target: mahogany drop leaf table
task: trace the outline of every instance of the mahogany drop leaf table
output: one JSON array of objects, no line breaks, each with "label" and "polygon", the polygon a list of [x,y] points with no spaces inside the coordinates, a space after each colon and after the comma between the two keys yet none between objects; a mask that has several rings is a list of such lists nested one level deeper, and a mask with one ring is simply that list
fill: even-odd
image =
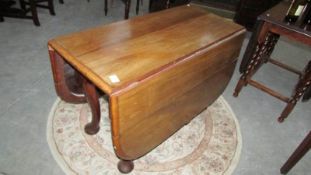
[{"label": "mahogany drop leaf table", "polygon": [[130,172],[134,166],[132,161],[144,155],[163,142],[217,99],[224,90],[232,76],[244,37],[245,29],[239,25],[199,8],[187,5],[174,8],[106,25],[101,26],[54,38],[48,42],[49,51],[56,91],[59,97],[66,102],[77,103],[88,102],[92,112],[92,121],[84,127],[87,134],[95,134],[99,131],[100,109],[98,98],[103,93],[107,95],[109,100],[109,109],[113,146],[115,153],[121,160],[118,166],[119,170],[124,173]]}]

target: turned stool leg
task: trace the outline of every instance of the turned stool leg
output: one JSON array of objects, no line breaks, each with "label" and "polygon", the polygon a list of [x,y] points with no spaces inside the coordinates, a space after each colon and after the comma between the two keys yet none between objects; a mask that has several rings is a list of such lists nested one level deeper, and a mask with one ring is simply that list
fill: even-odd
[{"label": "turned stool leg", "polygon": [[239,80],[238,84],[237,84],[233,94],[234,97],[238,97],[238,96],[240,92],[244,85],[245,87],[247,84],[246,80],[245,79],[244,80],[242,76]]},{"label": "turned stool leg", "polygon": [[288,116],[291,112],[295,106],[296,104],[296,102],[292,101],[290,102],[289,102],[282,112],[279,118],[278,117],[278,122],[282,123]]},{"label": "turned stool leg", "polygon": [[133,161],[127,160],[120,160],[118,163],[118,169],[121,173],[125,173],[125,174],[129,173],[133,170],[134,166],[134,165]]},{"label": "turned stool leg", "polygon": [[304,94],[311,86],[311,62],[310,60],[303,72],[301,77],[296,86],[293,92],[293,94],[287,105],[283,111],[281,115],[278,119],[279,122],[283,122],[288,116],[295,106],[296,104]]},{"label": "turned stool leg", "polygon": [[85,132],[90,135],[94,135],[95,134],[99,131],[100,127],[99,128],[100,118],[100,109],[99,96],[97,92],[96,86],[87,80],[88,79],[83,78],[83,87],[87,100],[92,112],[92,118],[91,122],[86,125],[85,128]]}]

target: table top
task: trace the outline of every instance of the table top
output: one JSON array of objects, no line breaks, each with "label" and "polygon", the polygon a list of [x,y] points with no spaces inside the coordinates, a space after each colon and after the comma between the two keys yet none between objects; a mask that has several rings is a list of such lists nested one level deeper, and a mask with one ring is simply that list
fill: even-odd
[{"label": "table top", "polygon": [[110,94],[131,86],[138,82],[173,66],[195,54],[205,52],[219,41],[236,34],[244,31],[244,28],[230,21],[215,15],[197,7],[189,6],[178,7],[114,23],[97,27],[66,35],[57,37],[49,41],[49,48],[55,50],[68,62],[97,86],[106,93]]},{"label": "table top", "polygon": [[270,23],[275,24],[284,28],[290,31],[300,33],[308,37],[311,37],[311,31],[306,30],[301,27],[300,26],[302,22],[302,19],[299,18],[294,24],[291,24],[285,21],[284,20],[285,17],[287,12],[290,5],[290,1],[283,1],[278,4],[270,9],[259,16],[259,19],[270,22]]}]

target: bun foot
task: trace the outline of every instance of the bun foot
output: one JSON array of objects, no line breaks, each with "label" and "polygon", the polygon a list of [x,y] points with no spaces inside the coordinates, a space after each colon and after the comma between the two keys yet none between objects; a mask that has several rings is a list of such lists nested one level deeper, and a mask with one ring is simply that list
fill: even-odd
[{"label": "bun foot", "polygon": [[89,123],[87,124],[86,124],[84,129],[86,133],[90,135],[94,135],[97,134],[100,128],[99,126],[95,127],[90,123]]},{"label": "bun foot", "polygon": [[133,161],[127,160],[120,160],[118,163],[118,169],[121,173],[125,173],[125,174],[129,173],[133,170],[134,166],[134,165]]}]

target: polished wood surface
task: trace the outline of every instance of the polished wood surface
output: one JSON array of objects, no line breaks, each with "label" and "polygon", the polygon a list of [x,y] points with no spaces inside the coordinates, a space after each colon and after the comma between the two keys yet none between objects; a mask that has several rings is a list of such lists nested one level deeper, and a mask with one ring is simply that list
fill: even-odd
[{"label": "polished wood surface", "polygon": [[119,120],[111,120],[118,130],[113,130],[113,135],[114,142],[119,142],[120,146],[115,148],[120,154],[118,155],[124,159],[134,159],[143,155],[150,150],[166,139],[203,110],[215,100],[223,91],[230,79],[235,66],[236,59],[239,53],[240,45],[235,43],[241,43],[243,39],[243,34],[238,37],[225,41],[220,45],[211,47],[207,53],[190,58],[160,72],[152,77],[139,82],[134,86],[119,93],[114,94],[110,97],[117,103],[111,103],[112,107],[119,106],[114,116]]},{"label": "polished wood surface", "polygon": [[[159,12],[141,17],[138,17],[128,21],[123,21],[100,27],[56,38],[56,39],[49,41],[49,45],[54,48],[71,64],[92,80],[95,84],[107,93],[121,89],[146,77],[147,74],[152,74],[185,57],[190,53],[199,51],[199,49],[205,48],[224,38],[242,30],[242,27],[231,22],[200,9],[193,7],[184,6],[178,7],[174,10],[166,10],[161,13]],[[114,74],[120,79],[120,83],[112,83],[108,77]],[[123,68],[128,66],[128,70]]]},{"label": "polished wood surface", "polygon": [[[109,111],[111,122],[113,144],[115,152],[120,159],[127,160],[134,160],[144,155],[164,141],[218,98],[225,88],[231,77],[240,51],[245,31],[243,27],[196,7],[188,6],[182,6],[136,18],[90,29],[56,38],[49,41],[50,50],[58,54],[87,80],[85,86],[89,81],[109,97]],[[87,99],[92,101],[94,107],[99,99],[94,99],[93,87],[91,90],[85,91]],[[95,122],[98,118],[93,116]]]}]

